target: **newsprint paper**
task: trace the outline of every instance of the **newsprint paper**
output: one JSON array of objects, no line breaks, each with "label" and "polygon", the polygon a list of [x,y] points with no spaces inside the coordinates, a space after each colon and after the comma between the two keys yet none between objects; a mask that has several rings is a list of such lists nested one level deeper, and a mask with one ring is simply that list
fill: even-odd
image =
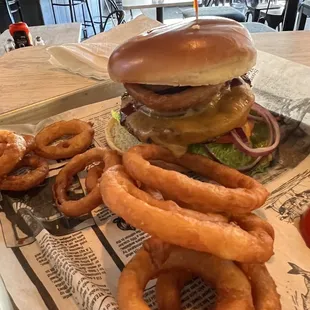
[{"label": "newsprint paper", "polygon": [[[57,174],[67,161],[50,161],[50,174],[43,184],[24,193],[1,192],[0,225],[0,275],[14,307],[22,310],[63,309],[67,310],[76,309],[119,309],[115,299],[120,272],[139,248],[148,235],[125,222],[122,218],[112,213],[103,205],[86,215],[79,218],[65,218],[55,207],[51,189]],[[278,118],[281,128],[281,144],[270,169],[266,172],[255,176],[267,187],[271,194],[265,205],[256,213],[272,224],[276,231],[275,254],[266,265],[276,282],[284,310],[310,310],[310,249],[307,248],[298,231],[299,217],[310,204],[310,125],[310,68],[289,62],[266,53],[259,53],[258,64],[250,73],[258,103],[270,109]],[[7,126],[0,128],[14,130],[19,133],[35,134],[46,125],[61,120],[70,120],[75,118],[94,123],[95,137],[92,146],[106,146],[104,127],[111,114],[112,109],[117,110],[120,104],[120,97],[72,110],[43,121],[35,126],[30,125]],[[206,309],[214,303],[216,297],[214,290],[208,287],[199,279],[195,279],[183,289],[182,300],[185,309]],[[86,172],[81,172],[75,179],[69,191],[70,199],[79,199],[85,195],[84,179]],[[151,281],[145,291],[144,297],[151,309],[157,309],[154,293],[155,282]]]}]

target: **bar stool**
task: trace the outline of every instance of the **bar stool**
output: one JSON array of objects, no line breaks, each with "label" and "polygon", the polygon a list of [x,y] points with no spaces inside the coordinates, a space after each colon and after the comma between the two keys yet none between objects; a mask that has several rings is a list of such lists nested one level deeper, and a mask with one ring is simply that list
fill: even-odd
[{"label": "bar stool", "polygon": [[111,20],[115,27],[115,20],[116,18],[117,25],[121,24],[125,22],[125,12],[123,9],[122,3],[121,1],[109,0],[104,0],[104,3],[107,9],[107,11],[108,15],[103,15],[103,9],[101,4],[101,0],[98,0],[99,10],[99,15],[100,21],[94,23],[99,23],[100,31],[101,32],[105,31],[107,27],[109,20]]},{"label": "bar stool", "polygon": [[309,17],[310,15],[310,1],[308,0],[306,0],[300,4],[299,10],[299,14],[296,27],[297,30],[304,30],[307,17]]},{"label": "bar stool", "polygon": [[[243,13],[236,9],[232,7],[228,6],[210,6],[206,7],[203,7],[198,10],[199,17],[208,16],[215,16],[224,17],[235,20],[239,22],[243,22],[245,21],[245,17]],[[183,10],[182,11],[183,18],[195,17],[195,10],[192,8]]]},{"label": "bar stool", "polygon": [[277,9],[269,11],[267,10],[262,10],[260,13],[260,15],[259,22],[263,24],[265,23],[265,20],[269,26],[274,29],[278,29],[280,32],[281,28],[281,24],[283,23],[285,11],[285,8],[281,8],[283,9]]},{"label": "bar stool", "polygon": [[[24,21],[21,8],[19,1],[20,0],[5,0],[5,6],[6,4],[8,14],[10,19],[12,23],[14,23],[18,21]],[[19,20],[15,20],[14,15],[14,14],[18,13],[19,17]]]},{"label": "bar stool", "polygon": [[271,0],[267,0],[269,1],[266,3],[259,3],[259,1],[257,0],[245,0],[246,5],[247,9],[246,16],[246,21],[248,21],[250,14],[252,17],[252,22],[258,22],[260,16],[260,12],[263,10],[267,10],[281,9],[281,5],[271,3]]},{"label": "bar stool", "polygon": [[[80,5],[82,9],[83,22],[82,24],[84,28],[83,30],[84,38],[87,38],[87,31],[86,27],[91,26],[93,30],[94,34],[96,34],[96,31],[95,26],[89,5],[88,0],[68,0],[68,3],[61,3],[55,2],[51,0],[52,10],[55,23],[57,25],[57,21],[55,11],[55,6],[64,7],[69,7],[70,13],[70,18],[72,23],[77,21],[75,7]],[[86,20],[85,9],[85,7],[89,18],[89,20]]]}]

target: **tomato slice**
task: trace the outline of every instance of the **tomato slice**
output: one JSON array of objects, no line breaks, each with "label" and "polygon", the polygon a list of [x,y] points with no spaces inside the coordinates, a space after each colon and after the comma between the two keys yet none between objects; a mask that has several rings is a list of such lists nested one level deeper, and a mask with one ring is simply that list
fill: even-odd
[{"label": "tomato slice", "polygon": [[233,139],[231,135],[229,134],[225,134],[227,135],[224,135],[220,137],[215,141],[216,143],[225,144],[231,144],[233,143]]},{"label": "tomato slice", "polygon": [[300,223],[300,232],[307,246],[310,248],[310,207],[308,207],[307,211],[301,216]]}]

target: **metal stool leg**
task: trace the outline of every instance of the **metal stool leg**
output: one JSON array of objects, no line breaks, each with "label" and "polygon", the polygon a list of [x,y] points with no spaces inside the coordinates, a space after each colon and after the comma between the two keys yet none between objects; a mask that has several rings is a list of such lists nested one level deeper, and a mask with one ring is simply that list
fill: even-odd
[{"label": "metal stool leg", "polygon": [[83,1],[81,8],[82,8],[82,12],[83,24],[82,22],[83,28],[83,34],[85,39],[88,38],[87,28],[87,24],[84,8],[84,3]]},{"label": "metal stool leg", "polygon": [[71,21],[73,24],[74,20],[73,5],[73,0],[69,0],[69,4],[70,14]]},{"label": "metal stool leg", "polygon": [[55,11],[54,4],[52,0],[50,1],[51,3],[52,11],[54,19],[55,24],[57,24],[56,16]]},{"label": "metal stool leg", "polygon": [[103,20],[102,7],[101,0],[98,0],[99,16],[100,24],[99,29],[100,27],[100,32],[103,32]]},{"label": "metal stool leg", "polygon": [[77,22],[76,12],[74,2],[73,4],[73,11],[74,21]]},{"label": "metal stool leg", "polygon": [[88,2],[88,0],[85,0],[85,2],[88,13],[92,27],[95,35],[96,35],[96,31],[95,26],[91,13]]},{"label": "metal stool leg", "polygon": [[303,11],[301,6],[301,9],[300,9],[297,21],[296,28],[298,30],[304,30],[306,22],[307,16],[303,14]]},{"label": "metal stool leg", "polygon": [[6,4],[8,14],[11,21],[11,23],[15,23],[15,21],[12,13],[11,12],[10,7],[7,0],[5,0],[5,6]]}]

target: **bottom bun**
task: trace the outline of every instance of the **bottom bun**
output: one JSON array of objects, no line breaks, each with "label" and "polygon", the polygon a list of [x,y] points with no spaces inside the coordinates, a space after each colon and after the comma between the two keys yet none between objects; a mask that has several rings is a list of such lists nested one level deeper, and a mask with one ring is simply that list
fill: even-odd
[{"label": "bottom bun", "polygon": [[121,126],[117,120],[113,118],[111,118],[108,122],[106,126],[105,131],[106,140],[108,145],[111,149],[116,151],[120,154],[122,154],[128,150],[130,148],[141,143],[136,137],[129,133],[125,127]]}]

